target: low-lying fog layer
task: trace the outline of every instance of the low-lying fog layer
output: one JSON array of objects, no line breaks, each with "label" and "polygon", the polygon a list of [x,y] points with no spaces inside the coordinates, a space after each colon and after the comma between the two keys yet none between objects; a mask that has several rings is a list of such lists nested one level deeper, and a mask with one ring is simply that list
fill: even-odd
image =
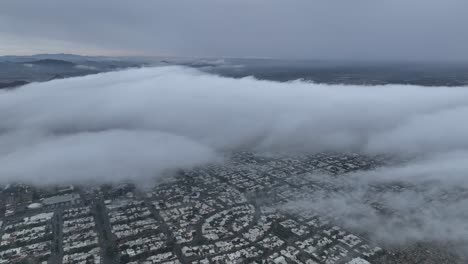
[{"label": "low-lying fog layer", "polygon": [[[466,199],[454,201],[435,198],[427,203],[427,196],[456,188],[468,188],[468,88],[424,87],[401,85],[371,86],[323,85],[299,81],[284,83],[256,80],[252,78],[233,79],[216,76],[181,67],[160,67],[130,70],[31,84],[17,89],[0,92],[0,183],[15,181],[37,184],[62,183],[112,182],[131,179],[137,182],[160,175],[162,171],[180,167],[184,168],[217,160],[221,151],[240,148],[249,148],[262,151],[305,152],[326,151],[399,154],[419,157],[418,161],[401,167],[387,168],[353,176],[341,183],[353,186],[347,196],[334,194],[290,206],[305,206],[318,211],[332,208],[334,214],[348,220],[348,225],[365,224],[374,228],[376,236],[392,239],[436,238],[468,239],[468,203]],[[389,236],[397,222],[382,222],[363,201],[368,186],[375,181],[402,181],[408,184],[430,186],[426,191],[409,191],[402,193],[383,192],[380,198],[400,210],[405,215],[397,220],[422,224],[404,225],[399,233]],[[357,212],[369,216],[356,222],[352,216]]]},{"label": "low-lying fog layer", "polygon": [[371,171],[353,173],[339,177],[332,177],[325,175],[311,174],[307,176],[318,182],[326,182],[334,186],[339,191],[319,191],[310,193],[307,198],[289,202],[279,208],[287,211],[298,212],[304,210],[329,217],[333,219],[354,231],[367,234],[372,240],[392,246],[414,241],[439,242],[452,242],[457,245],[454,249],[467,256],[468,234],[468,186],[466,178],[468,170],[468,153],[464,152],[444,154],[398,166],[384,167]]}]

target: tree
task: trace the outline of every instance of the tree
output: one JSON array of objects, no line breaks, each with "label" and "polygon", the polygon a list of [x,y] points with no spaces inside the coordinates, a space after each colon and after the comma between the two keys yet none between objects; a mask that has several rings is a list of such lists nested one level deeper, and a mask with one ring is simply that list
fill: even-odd
[{"label": "tree", "polygon": [[120,259],[120,263],[123,264],[130,262],[130,256],[127,254],[125,254],[121,256]]},{"label": "tree", "polygon": [[111,258],[115,257],[116,253],[114,247],[111,245],[107,245],[105,249],[105,251],[106,255],[110,257]]}]

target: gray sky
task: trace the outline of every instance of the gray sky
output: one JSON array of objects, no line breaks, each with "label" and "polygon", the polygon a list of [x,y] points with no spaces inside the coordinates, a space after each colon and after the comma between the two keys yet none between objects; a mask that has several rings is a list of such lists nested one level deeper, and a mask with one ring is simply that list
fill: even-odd
[{"label": "gray sky", "polygon": [[16,54],[69,52],[74,53],[121,55],[132,54],[149,55],[259,57],[325,59],[457,60],[468,61],[468,0],[366,0],[341,1],[303,0],[284,1],[274,0],[234,0],[161,1],[91,0],[70,1],[56,0],[26,1],[0,1],[0,54]]}]

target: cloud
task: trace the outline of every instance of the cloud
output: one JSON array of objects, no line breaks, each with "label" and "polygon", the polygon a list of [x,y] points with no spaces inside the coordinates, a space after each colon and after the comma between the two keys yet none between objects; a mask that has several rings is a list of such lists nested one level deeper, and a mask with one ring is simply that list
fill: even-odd
[{"label": "cloud", "polygon": [[167,170],[172,170],[178,168],[187,168],[201,163],[216,161],[218,158],[211,149],[182,137],[163,133],[134,130],[108,130],[104,131],[72,133],[66,136],[41,136],[40,141],[21,146],[1,158],[2,168],[0,172],[4,176],[1,181],[25,181],[41,185],[48,184],[79,183],[88,185],[95,183],[106,183],[137,180],[137,183],[149,182],[160,177]]},{"label": "cloud", "polygon": [[[449,153],[468,149],[468,127],[463,121],[468,114],[468,89],[440,87],[430,88],[403,85],[369,86],[326,85],[300,81],[281,83],[256,80],[252,78],[235,79],[220,77],[181,67],[158,67],[122,71],[32,84],[10,91],[2,91],[0,95],[0,181],[5,182],[14,178],[19,181],[45,182],[86,181],[100,175],[106,180],[147,177],[154,170],[159,171],[158,158],[161,151],[173,154],[174,161],[160,167],[165,169],[179,165],[175,159],[180,156],[180,167],[207,161],[221,151],[246,148],[263,151],[317,152],[326,151],[405,154],[409,155]],[[128,170],[114,169],[111,160],[128,159]],[[83,172],[72,172],[65,168],[69,165],[76,168],[77,164],[88,168]],[[194,158],[192,162],[187,161],[186,154]],[[132,154],[126,150],[132,145],[139,146],[131,148]],[[151,154],[155,156],[154,165],[150,158]],[[168,140],[158,140],[161,136]],[[85,166],[87,161],[93,166]],[[88,160],[84,156],[94,157]],[[75,156],[77,161],[71,164]]]},{"label": "cloud", "polygon": [[[104,183],[131,180],[141,183],[161,176],[166,171],[219,161],[225,152],[238,149],[248,149],[256,151],[277,151],[286,153],[331,151],[370,154],[389,154],[410,159],[406,163],[334,178],[321,175],[309,175],[315,181],[328,181],[345,192],[315,192],[305,201],[294,201],[287,205],[288,210],[309,209],[343,220],[345,226],[365,232],[370,231],[376,240],[392,243],[419,239],[442,240],[465,240],[468,236],[468,201],[465,194],[468,189],[468,164],[468,126],[465,121],[468,111],[468,89],[464,87],[424,87],[405,85],[363,86],[318,84],[302,81],[280,83],[249,78],[236,79],[221,77],[186,68],[174,66],[136,69],[30,84],[17,89],[0,92],[0,184],[15,181],[37,184],[66,183]],[[380,202],[392,216],[383,216],[377,213],[372,202]],[[406,186],[403,190],[387,189],[376,191],[376,187],[395,183]]]},{"label": "cloud", "polygon": [[87,70],[97,70],[99,69],[93,66],[85,65],[76,65],[74,66],[76,69]]},{"label": "cloud", "polygon": [[360,171],[345,175],[334,177],[328,175],[312,174],[304,176],[319,185],[325,182],[334,188],[331,190],[321,190],[308,193],[305,198],[290,201],[278,208],[285,211],[298,213],[305,212],[313,212],[319,215],[326,216],[352,231],[364,234],[373,241],[390,248],[397,247],[418,241],[442,243],[452,243],[449,251],[467,257],[468,235],[468,180],[466,176],[468,171],[468,151],[464,150],[438,154],[428,153],[424,156],[399,165],[386,166],[370,171]]},{"label": "cloud", "polygon": [[466,255],[466,248],[468,244],[468,195],[468,183],[466,177],[468,152],[463,152],[451,157],[431,159],[394,167],[386,167],[370,172],[360,172],[335,178],[322,175],[310,175],[311,179],[317,182],[326,181],[333,186],[335,190],[312,192],[305,198],[282,205],[281,209],[294,212],[306,211],[329,217],[352,231],[364,234],[372,240],[390,248],[417,241],[445,243],[449,242],[455,245],[449,250]]}]

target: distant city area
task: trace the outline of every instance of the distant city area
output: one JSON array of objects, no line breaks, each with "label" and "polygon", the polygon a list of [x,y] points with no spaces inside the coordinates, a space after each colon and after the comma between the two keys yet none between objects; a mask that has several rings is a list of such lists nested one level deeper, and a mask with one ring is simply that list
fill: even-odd
[{"label": "distant city area", "polygon": [[222,64],[218,61],[213,61],[211,65],[198,65],[195,63],[185,63],[186,65],[194,67],[201,67],[206,71],[224,76],[238,78],[250,76],[259,79],[286,82],[286,81],[303,80],[317,83],[332,84],[369,85],[402,84],[428,86],[463,86],[468,85],[468,64],[464,63],[426,62],[427,63],[407,62],[399,62],[383,61],[379,62],[353,61],[330,61],[310,60],[298,61],[259,59],[225,59]]},{"label": "distant city area", "polygon": [[[214,164],[175,172],[176,176],[151,188],[143,188],[130,184],[91,186],[51,186],[42,188],[19,184],[3,186],[1,193],[0,263],[84,263],[88,264],[132,263],[258,263],[357,264],[380,263],[464,263],[467,261],[440,248],[436,249],[429,244],[414,244],[401,248],[390,248],[371,240],[368,236],[343,227],[338,219],[309,210],[284,210],[284,205],[318,191],[337,192],[337,187],[307,176],[317,172],[324,177],[341,177],[349,172],[374,169],[391,161],[390,157],[327,153],[292,156],[259,155],[251,152],[238,152],[231,155],[226,163]],[[403,188],[396,183],[395,186],[375,186],[376,190],[380,188]],[[375,206],[378,212],[386,214],[384,206]]]}]

